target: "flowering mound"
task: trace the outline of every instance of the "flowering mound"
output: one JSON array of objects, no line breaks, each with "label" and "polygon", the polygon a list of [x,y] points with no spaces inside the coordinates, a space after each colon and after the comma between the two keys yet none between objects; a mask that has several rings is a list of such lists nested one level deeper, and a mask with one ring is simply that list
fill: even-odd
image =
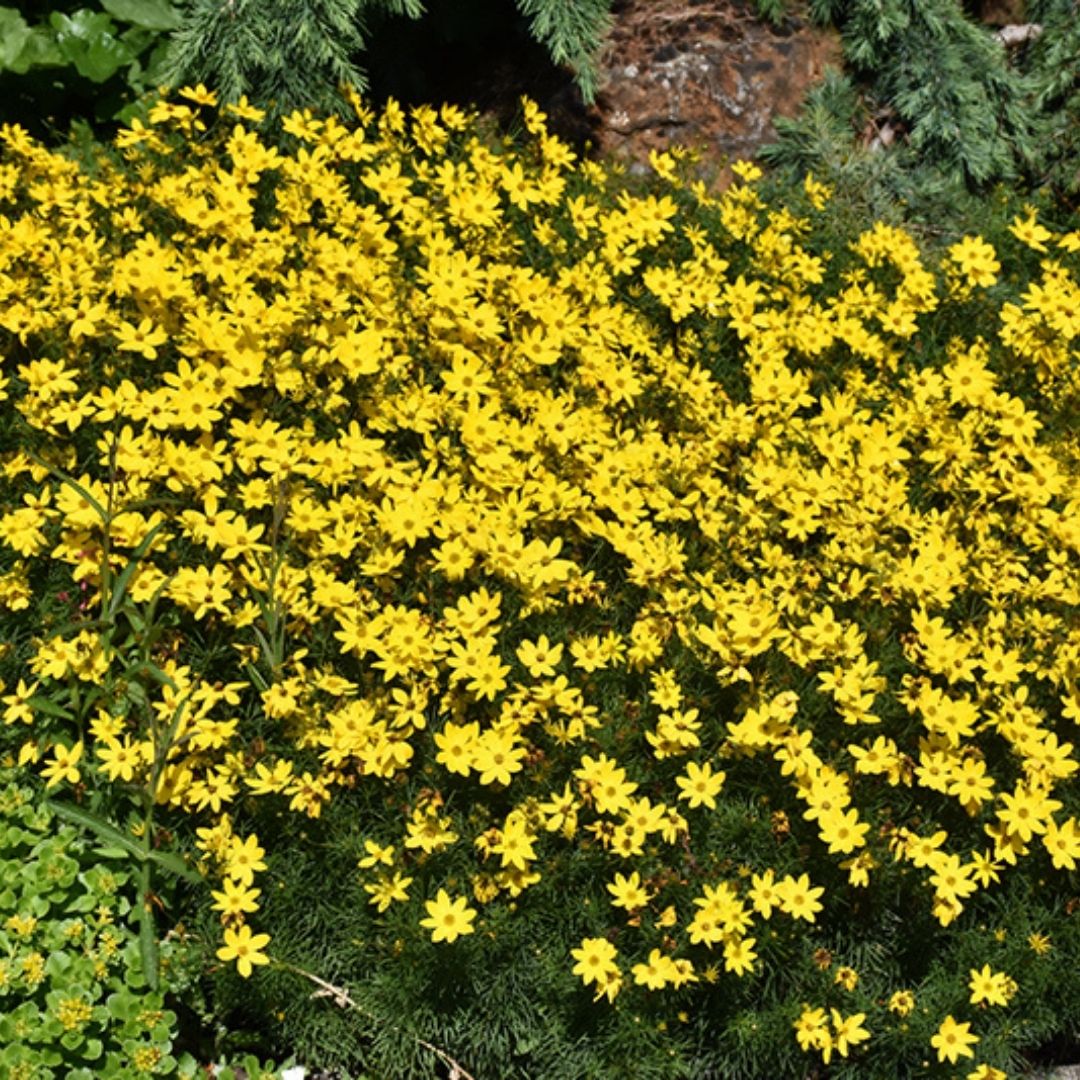
[{"label": "flowering mound", "polygon": [[[454,108],[359,113],[356,127],[294,113],[279,149],[259,140],[247,105],[226,107],[207,135],[201,89],[158,104],[94,162],[81,166],[5,127],[0,175],[0,431],[0,596],[8,639],[2,712],[20,765],[37,765],[59,807],[89,802],[125,827],[137,812],[145,870],[164,847],[198,850],[220,939],[211,948],[257,985],[295,911],[263,891],[342,806],[352,829],[332,834],[352,869],[334,882],[364,917],[363,963],[482,970],[503,940],[544,957],[552,996],[593,1017],[648,1074],[795,1074],[816,1062],[862,1069],[964,1060],[983,1078],[1049,1031],[1014,1019],[1062,976],[1045,926],[1016,933],[1036,880],[1051,907],[1074,887],[1080,839],[1072,730],[1080,717],[1080,502],[1077,436],[1080,232],[1052,232],[1028,209],[995,244],[967,235],[929,257],[903,229],[877,223],[843,239],[828,231],[828,192],[811,179],[789,206],[767,204],[748,165],[723,195],[685,178],[681,153],[658,155],[650,191],[634,193],[601,165],[578,161],[527,102],[522,145],[486,143]],[[517,1049],[523,1075],[544,1075],[539,1044]]]}]

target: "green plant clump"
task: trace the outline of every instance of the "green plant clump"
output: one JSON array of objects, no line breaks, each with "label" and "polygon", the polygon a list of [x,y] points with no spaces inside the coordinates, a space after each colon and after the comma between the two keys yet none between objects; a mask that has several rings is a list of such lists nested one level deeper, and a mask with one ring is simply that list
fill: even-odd
[{"label": "green plant clump", "polygon": [[[144,974],[137,924],[138,893],[123,850],[89,843],[81,832],[62,820],[15,768],[0,768],[0,1011],[0,1072],[6,1080],[137,1080],[148,1077],[195,1078],[203,1068],[192,1054],[178,1049],[178,1017],[169,1006],[167,988],[151,989]],[[178,989],[191,981],[188,952],[179,933],[170,933],[162,947],[161,963],[165,983]],[[250,1079],[277,1077],[279,1070],[247,1056],[231,1065],[218,1065],[217,1077],[234,1075],[238,1064]]]},{"label": "green plant clump", "polygon": [[150,991],[142,972],[137,934],[130,927],[134,891],[130,874],[87,846],[74,828],[61,822],[25,784],[20,784],[10,768],[0,775],[0,910],[5,913],[0,929],[0,1045],[0,1067],[7,1078],[69,1077],[76,1080],[174,1074],[177,1062],[172,1053],[175,1015],[165,1008],[163,993]]}]

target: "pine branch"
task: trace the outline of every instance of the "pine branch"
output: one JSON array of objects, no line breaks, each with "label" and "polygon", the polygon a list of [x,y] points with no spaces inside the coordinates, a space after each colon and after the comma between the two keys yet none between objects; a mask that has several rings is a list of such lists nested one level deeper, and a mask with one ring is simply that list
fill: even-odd
[{"label": "pine branch", "polygon": [[530,30],[534,38],[545,45],[555,63],[568,65],[573,69],[579,88],[587,104],[595,99],[598,77],[597,54],[610,24],[610,0],[515,0],[522,15],[530,20]]}]

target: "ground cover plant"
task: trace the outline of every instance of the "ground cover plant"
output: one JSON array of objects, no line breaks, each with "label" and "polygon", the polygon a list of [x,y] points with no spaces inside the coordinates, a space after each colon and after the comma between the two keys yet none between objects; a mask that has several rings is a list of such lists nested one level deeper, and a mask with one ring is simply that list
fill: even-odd
[{"label": "ground cover plant", "polygon": [[811,177],[785,201],[764,199],[756,167],[741,162],[727,191],[709,189],[682,151],[653,156],[654,182],[632,190],[615,167],[578,160],[525,102],[521,144],[494,140],[456,108],[356,110],[355,124],[294,112],[279,147],[260,140],[258,110],[192,87],[159,104],[88,162],[46,149],[15,126],[0,128],[0,558],[2,747],[60,818],[128,858],[148,991],[162,979],[154,945],[180,922],[220,1017],[260,1038],[258,1049],[380,1077],[468,1071],[471,1076],[1004,1076],[1051,1042],[1076,1040],[1080,1014],[1075,726],[1080,717],[1080,448],[1078,224],[1046,206],[989,204],[986,230],[921,242],[899,226],[831,216],[829,190]]},{"label": "ground cover plant", "polygon": [[[34,1080],[54,1076],[82,1080],[134,1080],[149,1076],[196,1077],[201,1065],[190,1053],[173,1054],[174,1045],[182,1038],[176,1014],[166,1007],[166,989],[148,985],[139,942],[139,903],[133,874],[116,860],[124,858],[124,851],[93,843],[73,825],[60,820],[19,773],[9,767],[0,770],[0,908],[5,916],[0,928],[0,1067],[6,1080]],[[178,992],[189,979],[183,937],[169,933],[158,959],[170,989]],[[241,1064],[250,1080],[277,1075],[273,1065],[265,1069],[248,1055]],[[236,1076],[235,1066],[217,1061],[223,1077]]]}]

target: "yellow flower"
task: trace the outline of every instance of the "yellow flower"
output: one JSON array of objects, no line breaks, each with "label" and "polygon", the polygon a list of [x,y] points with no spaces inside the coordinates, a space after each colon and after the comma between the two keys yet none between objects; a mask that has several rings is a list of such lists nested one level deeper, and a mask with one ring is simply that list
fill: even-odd
[{"label": "yellow flower", "polygon": [[776,890],[779,897],[781,909],[793,917],[813,923],[816,918],[816,914],[823,909],[818,899],[824,892],[824,887],[812,887],[808,874],[804,873],[797,879],[789,875],[777,882]]},{"label": "yellow flower", "polygon": [[393,861],[394,849],[393,845],[382,846],[370,839],[365,839],[364,844],[367,855],[358,861],[359,868],[364,869],[373,867],[379,863],[391,866]]},{"label": "yellow flower", "polygon": [[239,882],[232,879],[225,879],[222,891],[213,891],[212,895],[215,901],[211,908],[221,911],[225,916],[234,916],[257,911],[258,907],[257,898],[260,894],[260,889],[250,888]]},{"label": "yellow flower", "polygon": [[632,969],[635,984],[642,985],[651,990],[661,989],[669,983],[674,982],[679,978],[679,972],[675,962],[672,958],[662,953],[659,948],[653,948],[650,953],[646,962],[635,964]]},{"label": "yellow flower", "polygon": [[1047,252],[1046,241],[1054,237],[1050,231],[1038,223],[1036,219],[1036,211],[1034,207],[1025,206],[1026,217],[1017,216],[1009,226],[1010,231],[1023,243],[1034,251],[1041,252]]},{"label": "yellow flower", "polygon": [[479,740],[474,753],[474,767],[480,773],[479,782],[484,785],[495,783],[505,785],[511,783],[513,775],[522,769],[522,761],[526,755],[525,746],[515,745],[517,735],[512,731],[493,729],[484,734]]},{"label": "yellow flower", "polygon": [[972,1004],[1007,1005],[1016,988],[1015,982],[1006,973],[993,973],[988,963],[980,969],[971,969],[969,983],[971,991],[970,1001]]},{"label": "yellow flower", "polygon": [[812,1049],[825,1050],[826,1047],[831,1047],[831,1034],[828,1027],[828,1019],[823,1008],[811,1008],[807,1005],[795,1022],[796,1038],[801,1048],[805,1051]]},{"label": "yellow flower", "polygon": [[80,773],[77,765],[83,753],[84,744],[81,739],[69,748],[59,744],[53,747],[53,759],[42,768],[42,774],[47,780],[46,787],[50,788],[63,780],[75,785],[80,779]]},{"label": "yellow flower", "polygon": [[635,871],[627,877],[620,873],[616,873],[614,881],[606,886],[607,890],[613,897],[612,904],[631,912],[645,905],[650,897],[648,892],[642,885],[639,872]]},{"label": "yellow flower", "polygon": [[754,962],[758,957],[754,949],[757,940],[752,937],[743,938],[731,937],[724,942],[724,950],[725,970],[733,972],[740,977],[747,972],[753,970]]},{"label": "yellow flower", "polygon": [[821,838],[827,845],[830,854],[848,854],[865,845],[865,835],[869,828],[869,823],[860,821],[856,809],[842,810],[837,808],[827,813],[821,814],[818,820]]},{"label": "yellow flower", "polygon": [[1001,268],[992,245],[976,236],[966,236],[948,249],[949,256],[966,277],[969,284],[987,287],[994,285]]},{"label": "yellow flower", "polygon": [[480,733],[479,724],[474,721],[459,725],[447,720],[444,725],[443,730],[435,733],[434,740],[438,750],[435,760],[450,772],[467,776],[474,766],[477,751],[480,745],[479,739]]},{"label": "yellow flower", "polygon": [[850,1046],[855,1045],[870,1038],[870,1032],[863,1026],[866,1018],[866,1013],[857,1013],[844,1017],[834,1007],[831,1011],[833,1027],[833,1040],[836,1051],[843,1057],[847,1057]]},{"label": "yellow flower", "polygon": [[754,874],[751,881],[750,897],[755,911],[766,919],[770,918],[773,908],[781,905],[781,899],[775,883],[774,871],[770,868],[760,875]]},{"label": "yellow flower", "polygon": [[724,771],[713,772],[710,763],[706,762],[701,766],[692,761],[687,764],[685,775],[676,777],[676,783],[680,789],[679,800],[688,800],[691,810],[703,805],[711,809],[716,809],[716,798],[726,778]]},{"label": "yellow flower", "polygon": [[960,1057],[974,1057],[974,1051],[970,1048],[980,1041],[978,1036],[970,1034],[970,1022],[956,1022],[952,1016],[948,1015],[931,1038],[931,1044],[937,1051],[939,1061],[955,1064]]},{"label": "yellow flower", "polygon": [[420,921],[420,925],[430,929],[433,942],[453,942],[459,937],[473,933],[475,928],[471,925],[477,914],[476,910],[469,907],[466,897],[459,897],[452,899],[445,889],[440,889],[435,899],[426,901],[425,906],[429,916]]},{"label": "yellow flower", "polygon": [[1006,1072],[984,1063],[979,1066],[967,1074],[966,1080],[1008,1080]]},{"label": "yellow flower", "polygon": [[264,965],[269,963],[269,959],[262,951],[270,940],[269,934],[254,934],[249,926],[243,924],[236,928],[230,927],[226,928],[224,934],[225,945],[217,950],[217,957],[226,962],[232,960],[236,961],[238,973],[245,978],[250,977],[254,965]]},{"label": "yellow flower", "polygon": [[457,841],[459,835],[451,829],[451,818],[440,816],[433,808],[417,806],[414,810],[411,819],[406,826],[407,832],[405,848],[419,849],[428,854],[440,851]]},{"label": "yellow flower", "polygon": [[227,874],[245,886],[252,885],[255,873],[267,869],[263,857],[266,851],[260,846],[257,836],[252,835],[243,840],[238,837],[231,838],[225,859]]},{"label": "yellow flower", "polygon": [[586,985],[595,982],[602,984],[608,975],[618,975],[619,971],[616,961],[617,950],[611,942],[604,938],[584,938],[579,948],[571,950],[572,957],[577,961],[572,970],[573,974],[580,976]]},{"label": "yellow flower", "polygon": [[395,871],[393,875],[381,874],[377,882],[364,884],[364,890],[372,895],[368,902],[378,908],[379,912],[385,912],[393,902],[405,902],[408,898],[408,887],[414,878],[401,875],[400,871]]},{"label": "yellow flower", "polygon": [[533,678],[555,677],[555,667],[561,660],[563,653],[563,644],[552,645],[543,633],[535,642],[528,640],[522,641],[515,654]]},{"label": "yellow flower", "polygon": [[126,737],[122,740],[111,739],[95,747],[95,755],[102,761],[101,769],[110,780],[120,779],[125,782],[132,781],[134,770],[142,764],[142,755],[137,745]]},{"label": "yellow flower", "polygon": [[909,990],[901,990],[893,993],[890,998],[888,1004],[889,1010],[902,1017],[909,1015],[913,1010],[915,1006],[915,998],[913,993]]},{"label": "yellow flower", "polygon": [[117,350],[137,352],[147,360],[154,360],[157,356],[157,346],[164,344],[168,339],[166,332],[155,325],[150,318],[143,318],[137,327],[122,320],[116,330]]},{"label": "yellow flower", "polygon": [[1002,794],[1001,799],[1004,804],[1004,809],[998,811],[997,816],[1009,835],[1025,843],[1035,835],[1046,833],[1052,811],[1061,808],[1061,801],[1050,798],[1044,790],[1019,782],[1013,792]]},{"label": "yellow flower", "polygon": [[1049,936],[1040,932],[1033,932],[1027,939],[1030,948],[1038,955],[1045,955],[1051,950],[1052,946],[1051,940]]},{"label": "yellow flower", "polygon": [[1080,856],[1080,832],[1076,818],[1070,816],[1060,826],[1052,819],[1048,819],[1045,832],[1041,839],[1044,846],[1051,857],[1052,865],[1058,869],[1073,870],[1077,869],[1077,860]]}]

